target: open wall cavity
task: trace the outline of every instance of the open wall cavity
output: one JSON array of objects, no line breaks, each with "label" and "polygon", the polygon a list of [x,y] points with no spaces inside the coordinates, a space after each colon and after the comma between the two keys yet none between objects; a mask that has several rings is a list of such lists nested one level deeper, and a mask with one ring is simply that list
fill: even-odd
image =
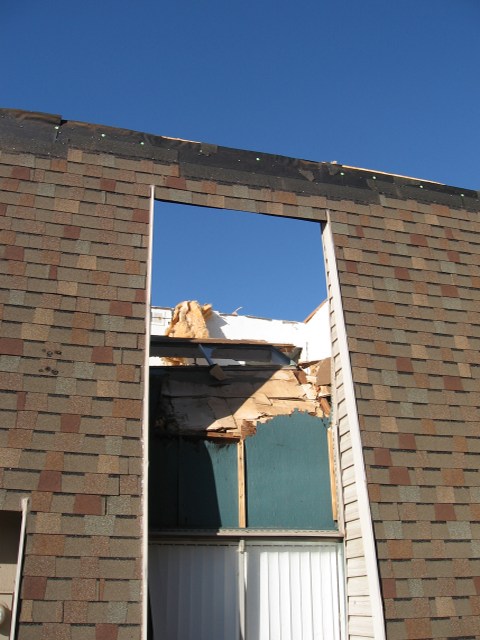
[{"label": "open wall cavity", "polygon": [[[330,340],[328,304],[320,312],[323,323],[314,318],[326,294],[320,223],[157,202],[154,225],[152,303],[165,308],[154,311],[150,349],[149,484],[151,638],[192,638],[196,637],[267,639],[281,623],[284,638],[340,637],[343,626],[343,558],[338,516],[330,406]],[[204,587],[215,595],[216,605],[210,616],[199,602]],[[323,356],[315,356],[314,341],[324,342]],[[168,307],[189,299],[167,318]],[[278,620],[278,608],[290,612],[287,619]]]}]

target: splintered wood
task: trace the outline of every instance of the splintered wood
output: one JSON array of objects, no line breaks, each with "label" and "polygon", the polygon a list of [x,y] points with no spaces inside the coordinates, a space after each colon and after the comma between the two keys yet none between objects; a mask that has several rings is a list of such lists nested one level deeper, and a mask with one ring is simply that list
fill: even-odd
[{"label": "splintered wood", "polygon": [[192,367],[166,368],[162,378],[160,393],[157,402],[155,427],[164,432],[240,438],[254,434],[256,424],[266,422],[276,416],[289,415],[297,410],[318,417],[328,417],[330,410],[327,388],[316,384],[315,376],[293,368],[225,367],[226,380],[220,383],[213,381],[204,367]]}]

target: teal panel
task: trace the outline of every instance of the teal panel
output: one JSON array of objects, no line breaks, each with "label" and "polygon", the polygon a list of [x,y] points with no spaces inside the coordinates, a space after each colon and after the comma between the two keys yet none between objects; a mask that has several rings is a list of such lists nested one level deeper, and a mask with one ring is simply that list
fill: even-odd
[{"label": "teal panel", "polygon": [[178,438],[164,438],[150,437],[149,490],[149,523],[152,528],[167,528],[178,527],[178,458],[179,442]]},{"label": "teal panel", "polygon": [[247,504],[247,526],[254,528],[317,529],[337,529],[332,514],[331,492],[326,421],[301,412],[295,412],[289,416],[279,416],[264,424],[257,425],[257,434],[245,440]]},{"label": "teal panel", "polygon": [[220,528],[238,527],[237,451],[236,444],[220,444],[203,440],[190,440],[182,439],[180,445],[180,454],[182,462],[180,466],[179,485],[179,523],[181,527]]},{"label": "teal panel", "polygon": [[212,529],[238,527],[238,517],[237,460],[236,444],[219,444],[201,439],[187,438],[153,438],[151,446],[150,471],[150,522],[154,528],[203,528]]}]

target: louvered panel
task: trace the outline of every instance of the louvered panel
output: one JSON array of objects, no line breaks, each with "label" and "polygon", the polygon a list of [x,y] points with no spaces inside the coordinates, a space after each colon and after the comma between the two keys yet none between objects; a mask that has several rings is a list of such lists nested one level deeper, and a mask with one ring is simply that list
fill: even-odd
[{"label": "louvered panel", "polygon": [[239,628],[238,597],[238,545],[234,543],[178,543],[151,545],[149,557],[149,579],[150,597],[154,637],[163,640],[221,640],[238,638]]},{"label": "louvered panel", "polygon": [[340,636],[340,621],[337,547],[333,545],[310,543],[303,544],[247,542],[246,549],[247,560],[246,583],[246,624],[248,640],[338,640]]},{"label": "louvered panel", "polygon": [[340,640],[340,622],[339,545],[332,543],[245,540],[245,553],[240,553],[237,542],[197,542],[157,543],[150,547],[149,573],[150,595],[155,640],[236,640],[239,636],[240,623],[239,562],[244,566],[245,586],[246,640]]}]

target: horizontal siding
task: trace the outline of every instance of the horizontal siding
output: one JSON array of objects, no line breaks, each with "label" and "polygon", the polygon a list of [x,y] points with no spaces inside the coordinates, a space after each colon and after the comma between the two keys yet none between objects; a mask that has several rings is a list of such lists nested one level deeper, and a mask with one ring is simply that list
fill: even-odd
[{"label": "horizontal siding", "polygon": [[356,635],[362,638],[373,638],[373,621],[371,617],[349,616],[349,626],[351,633]]},{"label": "horizontal siding", "polygon": [[350,539],[345,541],[345,554],[347,559],[352,558],[356,558],[361,557],[365,562],[365,555],[363,543],[362,538],[358,538],[354,539]]},{"label": "horizontal siding", "polygon": [[365,560],[361,555],[356,557],[352,557],[347,560],[347,572],[350,577],[366,576],[366,569]]},{"label": "horizontal siding", "polygon": [[347,584],[347,596],[364,596],[365,593],[368,592],[368,582],[366,576],[361,576],[357,577],[349,577]]},{"label": "horizontal siding", "polygon": [[346,524],[347,535],[349,539],[360,538],[361,536],[361,525],[359,519],[355,519],[353,520],[349,520]]},{"label": "horizontal siding", "polygon": [[363,596],[359,596],[355,597],[350,597],[350,608],[349,613],[353,616],[359,616],[370,617],[371,613],[371,605],[370,598]]},{"label": "horizontal siding", "polygon": [[[351,436],[347,429],[344,434],[341,436],[340,441],[340,452],[343,453],[347,453],[352,447]],[[347,423],[346,418],[342,419],[342,424],[346,427]],[[353,457],[353,453],[352,451],[352,455]]]}]

